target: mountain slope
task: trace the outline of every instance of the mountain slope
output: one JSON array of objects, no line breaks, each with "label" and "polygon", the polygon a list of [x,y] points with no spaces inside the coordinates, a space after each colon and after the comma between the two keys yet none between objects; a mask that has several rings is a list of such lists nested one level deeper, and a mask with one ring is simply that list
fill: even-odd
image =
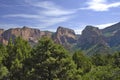
[{"label": "mountain slope", "polygon": [[89,55],[96,53],[109,53],[109,47],[107,43],[106,43],[103,35],[102,34],[101,30],[95,27],[91,26],[86,26],[86,27],[83,31],[80,38],[78,40],[78,47],[83,50]]},{"label": "mountain slope", "polygon": [[107,37],[109,37],[113,36],[116,32],[120,30],[120,22],[119,22],[115,24],[105,28],[101,30],[103,34]]}]

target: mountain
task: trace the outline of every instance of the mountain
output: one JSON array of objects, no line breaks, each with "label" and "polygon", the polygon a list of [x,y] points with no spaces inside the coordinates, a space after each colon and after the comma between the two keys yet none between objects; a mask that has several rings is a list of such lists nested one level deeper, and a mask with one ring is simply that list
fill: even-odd
[{"label": "mountain", "polygon": [[116,32],[120,30],[120,22],[119,22],[115,24],[107,27],[103,29],[102,30],[103,35],[104,33],[104,36],[109,37],[113,36]]},{"label": "mountain", "polygon": [[96,27],[90,26],[86,26],[86,27],[82,32],[81,37],[78,39],[77,44],[78,47],[83,50],[89,55],[96,53],[109,53],[109,47],[107,43],[106,43],[103,34],[102,36],[102,31]]},{"label": "mountain", "polygon": [[22,28],[12,28],[4,31],[3,29],[0,29],[0,43],[6,44],[7,46],[7,44],[10,39],[10,37],[13,41],[16,37],[20,37],[19,36],[23,38],[23,39],[28,41],[31,45],[35,45],[41,37],[46,36],[52,38],[55,42],[64,46],[67,48],[71,46],[72,48],[72,43],[73,45],[76,41],[76,36],[74,30],[62,27],[58,27],[57,31],[55,33],[48,31],[41,31],[38,29],[30,28],[25,26]]},{"label": "mountain", "polygon": [[66,43],[70,43],[71,44],[76,42],[76,35],[74,31],[74,30],[62,27],[58,27],[57,31],[56,31],[55,35],[54,39],[55,37],[55,42],[62,44]]},{"label": "mountain", "polygon": [[57,43],[62,45],[66,48],[70,50],[76,42],[77,40],[76,34],[75,34],[74,30],[66,28],[60,26],[60,28],[59,26],[53,37],[53,40]]},{"label": "mountain", "polygon": [[3,40],[7,41],[3,44],[7,44],[10,38],[12,38],[13,41],[15,38],[20,36],[21,37],[25,40],[27,40],[30,44],[34,44],[38,42],[39,38],[43,37],[41,36],[46,36],[46,35],[51,37],[52,33],[53,32],[45,32],[44,30],[44,32],[37,29],[29,28],[25,26],[22,28],[12,28],[5,31],[1,34],[1,35],[3,39]]},{"label": "mountain", "polygon": [[120,49],[120,22],[117,23],[106,28],[101,30],[103,33],[103,34],[106,38],[106,40],[109,45],[113,50],[114,51],[119,51]]},{"label": "mountain", "polygon": [[98,28],[91,26],[86,26],[86,27],[82,32],[81,36],[78,40],[78,45],[82,48],[80,49],[85,49],[85,50],[98,43],[104,43],[103,36],[102,38],[102,33]]},{"label": "mountain", "polygon": [[120,45],[120,30],[119,30],[113,35],[115,36],[110,37],[110,39],[109,43],[111,47],[118,46]]},{"label": "mountain", "polygon": [[65,28],[61,26],[57,28],[56,32],[44,31],[42,31],[38,29],[30,28],[25,26],[22,28],[12,28],[7,30],[1,29],[0,30],[0,43],[7,45],[7,44],[10,39],[10,38],[14,41],[15,38],[19,36],[28,41],[32,46],[36,44],[41,37],[45,36],[49,37],[54,40],[57,44],[61,44],[62,45],[67,49],[70,51],[73,51],[79,49],[83,50],[87,55],[92,55],[96,53],[97,55],[97,53],[101,54],[105,54],[112,53],[116,51],[120,51],[120,22],[113,25],[103,29],[100,29],[96,27],[88,25],[89,26],[86,26],[84,30],[83,30],[81,35],[76,35],[73,29]]}]

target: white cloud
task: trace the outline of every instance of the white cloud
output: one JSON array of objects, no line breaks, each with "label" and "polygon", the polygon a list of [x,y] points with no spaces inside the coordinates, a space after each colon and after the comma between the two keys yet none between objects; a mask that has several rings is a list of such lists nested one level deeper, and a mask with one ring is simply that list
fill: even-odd
[{"label": "white cloud", "polygon": [[73,17],[71,16],[67,16],[53,17],[47,17],[43,15],[37,15],[23,14],[11,14],[7,15],[2,16],[6,18],[7,16],[7,18],[10,17],[16,18],[15,17],[20,18],[24,18],[31,19],[29,18],[36,19],[34,20],[41,23],[39,23],[34,25],[33,27],[40,28],[45,28],[59,23],[64,22],[70,19],[71,18]]},{"label": "white cloud", "polygon": [[99,11],[107,11],[111,8],[120,7],[120,2],[118,2],[108,3],[108,0],[90,0],[86,3],[88,6],[83,8],[79,8],[82,9],[85,10],[83,9],[87,10],[88,8],[88,10]]},{"label": "white cloud", "polygon": [[25,4],[34,8],[34,12],[36,12],[36,14],[24,14],[26,13],[18,14],[10,14],[2,16],[5,18],[10,18],[8,17],[13,18],[22,18],[31,19],[35,19],[33,20],[39,22],[38,24],[34,24],[38,27],[39,26],[43,28],[44,25],[44,28],[55,25],[56,24],[67,21],[73,17],[72,14],[76,12],[78,10],[67,10],[63,8],[62,7],[57,5],[51,1],[40,1],[36,0],[38,1],[34,0],[36,1],[32,0],[25,0]]},{"label": "white cloud", "polygon": [[77,30],[79,29],[75,30],[76,35],[77,34],[81,34],[83,30],[84,29],[81,29]]},{"label": "white cloud", "polygon": [[27,3],[32,6],[44,9],[45,10],[43,10],[38,13],[43,14],[47,16],[60,16],[69,15],[74,13],[78,10],[68,10],[64,9],[60,6],[57,5],[51,1],[38,1],[26,0],[26,4]]},{"label": "white cloud", "polygon": [[94,26],[100,27],[98,28],[103,29],[112,25],[116,24],[118,22],[111,22],[113,23],[108,23],[96,25]]},{"label": "white cloud", "polygon": [[10,14],[2,16],[7,18],[10,17],[14,17],[27,18],[36,18],[34,19],[39,18],[43,18],[39,15],[35,15],[29,14]]},{"label": "white cloud", "polygon": [[47,10],[42,11],[41,13],[47,16],[59,16],[68,15],[72,14],[76,12],[76,10],[66,10],[55,4],[49,1],[45,1],[37,4],[41,6],[38,6]]},{"label": "white cloud", "polygon": [[58,6],[54,3],[51,1],[42,1],[30,0],[25,0],[26,3],[30,5],[35,7],[39,7],[49,9],[54,9],[56,7],[60,7]]},{"label": "white cloud", "polygon": [[45,18],[41,20],[40,19],[41,25],[42,26],[49,27],[56,24],[67,21],[68,20],[72,17],[70,16],[62,16],[64,17],[52,18]]},{"label": "white cloud", "polygon": [[41,13],[47,16],[58,16],[69,15],[74,13],[76,12],[62,10],[58,9],[50,10],[51,9],[43,11]]},{"label": "white cloud", "polygon": [[45,22],[53,22],[51,23],[56,22],[62,22],[67,20],[72,17],[68,16],[64,16],[64,17],[52,18],[44,19],[40,21]]}]

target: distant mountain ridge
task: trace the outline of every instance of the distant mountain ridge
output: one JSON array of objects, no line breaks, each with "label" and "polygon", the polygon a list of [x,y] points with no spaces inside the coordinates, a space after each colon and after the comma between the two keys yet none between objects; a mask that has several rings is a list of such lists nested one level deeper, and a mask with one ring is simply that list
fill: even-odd
[{"label": "distant mountain ridge", "polygon": [[120,21],[119,23],[109,26],[103,29],[102,30],[103,34],[108,34],[108,33],[112,35],[114,35],[116,32],[120,30]]},{"label": "distant mountain ridge", "polygon": [[7,45],[10,38],[14,39],[13,40],[13,42],[15,38],[19,36],[28,41],[31,45],[35,45],[41,37],[46,36],[52,38],[54,41],[55,42],[62,45],[67,49],[71,51],[71,50],[75,50],[80,49],[86,52],[86,54],[91,55],[99,53],[102,54],[107,54],[112,52],[119,51],[120,47],[120,22],[108,27],[107,27],[103,29],[100,29],[96,27],[92,26],[86,26],[84,30],[83,30],[81,35],[76,35],[74,31],[74,30],[66,28],[59,26],[56,31],[56,32],[45,31],[41,31],[38,29],[30,28],[25,26],[22,28],[12,28],[7,30],[1,29],[0,30],[0,43]]}]

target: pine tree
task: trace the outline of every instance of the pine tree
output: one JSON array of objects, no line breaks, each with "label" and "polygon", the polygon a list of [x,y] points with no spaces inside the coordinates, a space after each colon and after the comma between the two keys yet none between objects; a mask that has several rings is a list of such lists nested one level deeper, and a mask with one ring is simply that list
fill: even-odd
[{"label": "pine tree", "polygon": [[32,67],[31,72],[29,78],[31,80],[35,79],[33,80],[79,80],[80,78],[80,76],[76,73],[77,71],[76,72],[76,67],[74,63],[66,50],[61,46],[56,44],[50,39],[46,37],[42,38],[39,42],[37,46],[33,51],[33,55],[32,59],[33,69]]},{"label": "pine tree", "polygon": [[91,69],[92,64],[90,60],[87,56],[85,56],[83,52],[79,50],[80,51],[76,51],[73,55],[73,59],[77,66],[77,69],[82,69],[83,71],[83,73],[89,72]]},{"label": "pine tree", "polygon": [[6,47],[4,45],[0,44],[0,80],[3,80],[7,78],[8,76],[9,71],[8,70],[6,67],[3,63],[5,59],[5,58],[7,55]]},{"label": "pine tree", "polygon": [[24,64],[23,63],[26,58],[30,57],[30,54],[31,48],[27,41],[23,40],[21,37],[19,37],[15,39],[14,43],[12,43],[12,40],[10,40],[7,46],[7,51],[8,55],[5,62],[7,62],[5,64],[7,67],[10,73],[9,74],[9,79],[14,80],[22,80],[22,78],[24,75]]}]

